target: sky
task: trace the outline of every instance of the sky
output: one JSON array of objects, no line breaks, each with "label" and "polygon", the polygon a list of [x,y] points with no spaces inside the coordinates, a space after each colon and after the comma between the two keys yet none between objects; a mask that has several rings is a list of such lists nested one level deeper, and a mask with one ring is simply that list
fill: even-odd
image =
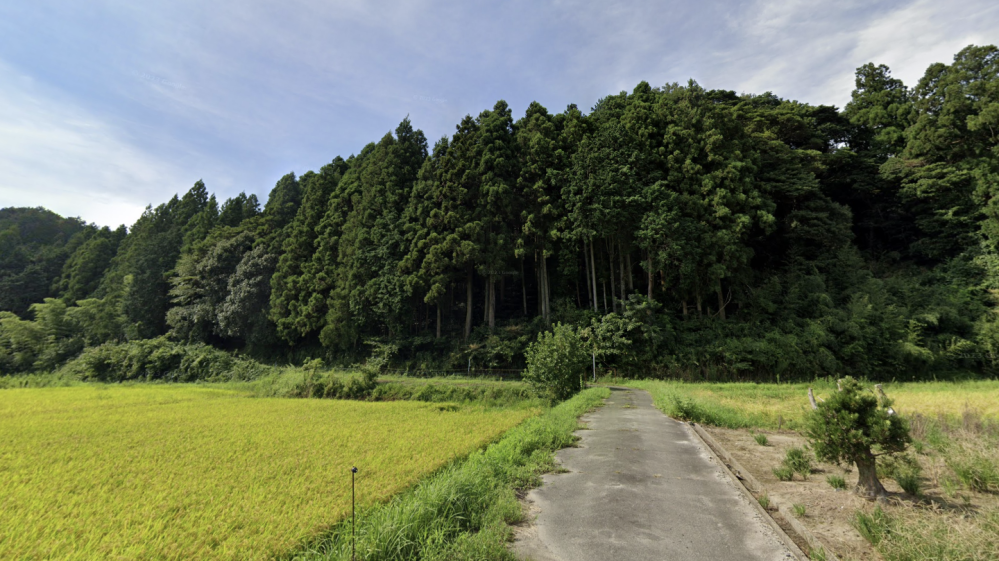
[{"label": "sky", "polygon": [[407,116],[431,142],[451,133],[464,114],[476,115],[504,98],[519,118],[535,99],[554,113],[573,102],[586,112],[599,98],[627,90],[644,80],[655,86],[694,79],[704,87],[747,93],[771,92],[783,98],[842,107],[849,101],[856,68],[868,62],[888,64],[894,75],[913,87],[932,62],[952,62],[954,54],[969,44],[999,44],[999,4],[993,0],[736,0],[599,2],[568,0],[457,1],[159,0],[105,0],[0,2],[0,206],[41,206],[100,225],[131,225],[149,204],[156,206],[202,179],[220,202],[243,191],[263,200],[281,175],[318,169],[338,155],[346,157],[390,132]]}]

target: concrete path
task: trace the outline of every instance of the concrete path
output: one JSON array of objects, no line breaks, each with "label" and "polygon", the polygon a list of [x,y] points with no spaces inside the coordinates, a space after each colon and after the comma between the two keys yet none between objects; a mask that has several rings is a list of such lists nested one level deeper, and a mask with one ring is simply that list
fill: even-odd
[{"label": "concrete path", "polygon": [[681,560],[784,560],[796,558],[736,484],[701,443],[688,425],[672,420],[653,407],[651,398],[644,390],[614,389],[605,406],[582,418],[589,430],[579,431],[579,447],[561,450],[557,456],[568,473],[546,475],[542,486],[527,495],[535,521],[519,535],[513,549],[522,557],[536,561]]}]

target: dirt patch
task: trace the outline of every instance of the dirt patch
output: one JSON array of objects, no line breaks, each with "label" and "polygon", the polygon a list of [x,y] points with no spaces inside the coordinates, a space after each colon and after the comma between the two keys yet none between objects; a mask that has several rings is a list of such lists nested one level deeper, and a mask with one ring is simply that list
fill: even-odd
[{"label": "dirt patch", "polygon": [[[843,560],[880,560],[880,556],[851,524],[857,510],[870,512],[875,505],[856,496],[851,491],[858,481],[855,469],[815,461],[815,470],[805,481],[797,474],[792,481],[780,481],[771,470],[781,464],[787,450],[792,447],[804,447],[807,443],[805,438],[792,431],[737,430],[714,427],[703,427],[721,447],[725,448],[745,470],[751,473],[766,490],[768,495],[788,507],[795,504],[805,506],[805,515],[796,517],[817,538]],[[946,488],[945,482],[953,477],[941,454],[914,454],[922,468],[922,495],[918,499],[904,493],[896,482],[886,477],[880,478],[889,495],[888,504],[883,506],[888,513],[894,512],[907,516],[928,516],[942,520],[950,515],[959,520],[973,513],[999,508],[999,495]],[[836,490],[825,479],[832,475],[844,477],[847,490]],[[763,447],[755,441],[753,434],[765,434],[769,443]]]},{"label": "dirt patch", "polygon": [[[769,441],[767,446],[759,445],[748,430],[736,430],[713,427],[704,427],[714,439],[723,447],[768,490],[769,496],[789,506],[795,504],[805,506],[805,516],[796,516],[814,535],[838,556],[844,559],[873,560],[881,559],[870,543],[860,536],[851,523],[856,510],[869,508],[871,504],[849,492],[857,482],[856,471],[833,465],[816,462],[816,471],[805,481],[796,475],[793,481],[786,482],[778,480],[771,469],[780,465],[788,448],[808,444],[804,438],[792,432],[758,431],[753,432],[766,434]],[[842,476],[847,481],[847,490],[836,490],[825,481],[828,475]],[[884,481],[884,485],[889,492],[901,493],[893,481]]]}]

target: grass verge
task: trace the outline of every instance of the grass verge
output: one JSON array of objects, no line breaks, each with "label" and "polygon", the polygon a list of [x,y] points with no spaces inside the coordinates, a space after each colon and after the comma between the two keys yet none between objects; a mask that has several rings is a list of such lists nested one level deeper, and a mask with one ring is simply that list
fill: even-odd
[{"label": "grass verge", "polygon": [[[358,515],[356,531],[357,558],[369,561],[442,560],[515,560],[505,545],[512,534],[509,524],[519,521],[522,515],[516,493],[539,483],[540,475],[554,467],[554,451],[573,443],[579,415],[600,404],[610,393],[607,388],[594,388],[585,391],[538,416],[530,418],[504,435],[501,440],[459,462],[454,463],[386,503],[371,508]],[[299,560],[345,560],[351,557],[351,523],[348,519],[331,529],[327,535],[285,558]]]}]

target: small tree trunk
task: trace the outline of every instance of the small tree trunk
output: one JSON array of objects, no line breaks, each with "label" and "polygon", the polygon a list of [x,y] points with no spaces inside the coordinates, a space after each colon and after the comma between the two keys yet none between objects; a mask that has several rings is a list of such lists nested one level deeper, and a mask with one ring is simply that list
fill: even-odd
[{"label": "small tree trunk", "polygon": [[716,290],[717,294],[719,308],[719,316],[721,320],[726,320],[725,309],[725,304],[721,287],[720,283]]},{"label": "small tree trunk", "polygon": [[473,291],[473,271],[471,265],[469,265],[467,273],[466,292],[466,314],[464,334],[464,340],[467,340],[470,334],[472,323]]},{"label": "small tree trunk", "polygon": [[609,239],[607,242],[608,268],[608,275],[610,283],[611,305],[612,312],[617,312],[616,293],[614,263],[614,244]]},{"label": "small tree trunk", "polygon": [[441,318],[442,314],[441,309],[441,304],[439,301],[436,306],[436,338],[440,339],[441,335]]},{"label": "small tree trunk", "polygon": [[[593,299],[593,308],[594,312],[598,312],[598,303],[597,286],[596,273],[595,258],[592,239],[590,240],[589,247],[589,259],[591,270],[592,289]],[[606,294],[605,296],[605,311],[606,309]]]},{"label": "small tree trunk", "polygon": [[541,252],[541,297],[544,304],[541,315],[547,325],[551,317],[550,303],[548,299],[548,260],[545,256],[544,249]]},{"label": "small tree trunk", "polygon": [[686,319],[688,315],[688,307],[686,299],[682,299],[682,311],[684,319]]},{"label": "small tree trunk", "polygon": [[483,294],[484,302],[483,316],[482,323],[484,324],[488,324],[490,305],[489,307],[490,299],[490,287],[491,281],[489,277],[484,278],[484,290]]},{"label": "small tree trunk", "polygon": [[624,303],[627,299],[625,284],[625,271],[624,248],[624,243],[620,241],[618,249],[618,258],[620,270],[620,277],[622,308],[622,313],[624,310]]},{"label": "small tree trunk", "polygon": [[703,314],[701,298],[700,294],[696,294],[696,307],[698,312],[699,318],[699,319],[703,317]]},{"label": "small tree trunk", "polygon": [[490,277],[489,282],[488,322],[490,333],[493,331],[495,324],[496,290],[496,283],[494,278]]},{"label": "small tree trunk", "polygon": [[521,271],[522,285],[522,289],[523,309],[524,315],[526,318],[528,314],[527,307],[526,284],[525,270],[524,259],[521,259]]},{"label": "small tree trunk", "polygon": [[886,491],[877,476],[876,467],[876,460],[873,454],[868,451],[862,457],[855,460],[858,471],[859,481],[854,491],[858,496],[871,501],[885,498],[887,495]]},{"label": "small tree trunk", "polygon": [[608,313],[607,298],[607,292],[606,281],[601,280],[601,284],[603,296],[604,313],[606,314]]},{"label": "small tree trunk", "polygon": [[648,279],[647,296],[650,301],[653,299],[654,275],[652,266],[651,251],[648,256]]},{"label": "small tree trunk", "polygon": [[625,254],[626,260],[626,264],[628,275],[628,287],[629,291],[634,291],[634,286],[633,271],[630,252]]},{"label": "small tree trunk", "polygon": [[586,303],[589,304],[594,301],[594,297],[591,291],[590,272],[589,257],[587,251],[586,242],[584,241],[583,253],[584,259],[584,277],[586,286],[588,302]]}]

